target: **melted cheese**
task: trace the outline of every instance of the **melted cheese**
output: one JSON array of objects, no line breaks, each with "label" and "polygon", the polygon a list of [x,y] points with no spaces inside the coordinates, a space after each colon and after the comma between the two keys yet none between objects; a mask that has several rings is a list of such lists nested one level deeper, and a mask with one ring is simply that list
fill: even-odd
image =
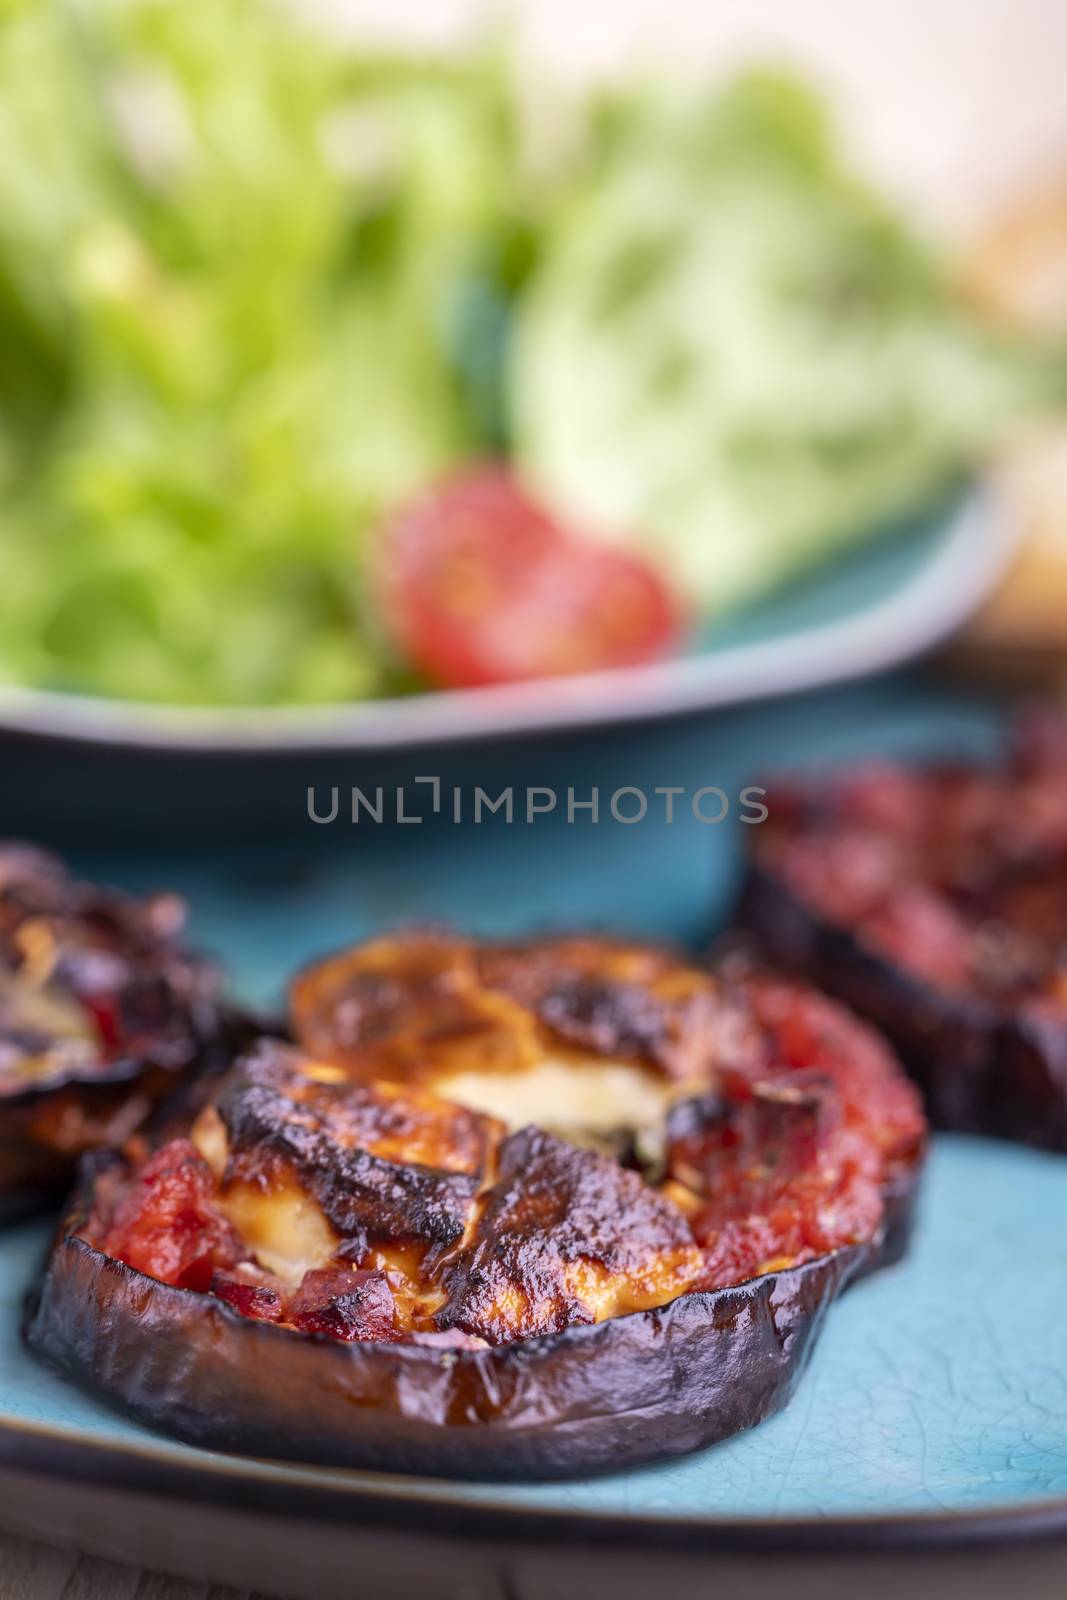
[{"label": "melted cheese", "polygon": [[269,1184],[238,1178],[223,1182],[228,1156],[226,1128],[214,1107],[206,1108],[195,1121],[190,1138],[221,1184],[216,1200],[219,1211],[229,1220],[258,1263],[288,1286],[298,1286],[306,1271],[328,1266],[341,1241],[340,1236],[327,1221],[316,1201],[306,1192],[292,1173],[272,1172]]},{"label": "melted cheese", "polygon": [[[56,1075],[90,1070],[101,1058],[101,1043],[97,1032],[86,1010],[64,990],[47,982],[39,983],[25,972],[11,973],[0,970],[0,1039],[4,1044],[3,1078],[12,1082],[30,1082],[47,1079]],[[27,1048],[23,1034],[40,1034],[42,1042],[39,1049]]]},{"label": "melted cheese", "polygon": [[228,1156],[228,1142],[226,1129],[216,1109],[209,1105],[199,1114],[190,1131],[190,1139],[218,1182],[222,1180]]},{"label": "melted cheese", "polygon": [[238,1179],[221,1189],[217,1202],[220,1210],[233,1225],[260,1265],[290,1286],[298,1286],[306,1271],[328,1266],[341,1241],[314,1200],[294,1181],[271,1185],[269,1190]]},{"label": "melted cheese", "polygon": [[465,1070],[434,1079],[433,1093],[504,1121],[512,1130],[530,1124],[605,1133],[621,1128],[641,1128],[661,1124],[672,1101],[678,1097],[681,1086],[652,1071],[627,1062],[573,1061],[547,1058],[524,1070],[500,1072]]}]

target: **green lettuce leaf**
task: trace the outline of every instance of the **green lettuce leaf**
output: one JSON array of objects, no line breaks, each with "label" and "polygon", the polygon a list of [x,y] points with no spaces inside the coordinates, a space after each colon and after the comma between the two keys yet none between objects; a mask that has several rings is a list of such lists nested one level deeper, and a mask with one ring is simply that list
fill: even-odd
[{"label": "green lettuce leaf", "polygon": [[604,107],[599,147],[578,190],[558,218],[522,307],[512,374],[516,451],[527,473],[551,499],[610,535],[640,539],[702,608],[720,613],[753,600],[935,494],[1007,428],[1067,394],[1065,353],[1034,350],[977,322],[951,297],[940,265],[884,203],[855,181],[840,157],[820,100],[789,77],[747,74],[716,96],[633,92]]},{"label": "green lettuce leaf", "polygon": [[[492,316],[525,223],[507,58],[493,47],[448,61],[369,55],[306,27],[294,9],[260,0],[92,0],[91,5],[5,6],[0,12],[0,486],[0,550],[7,582],[0,596],[0,677],[53,687],[178,702],[251,704],[361,697],[399,682],[366,604],[368,540],[380,517],[445,467],[485,447],[497,433]],[[489,356],[477,361],[481,325],[489,326]]]}]

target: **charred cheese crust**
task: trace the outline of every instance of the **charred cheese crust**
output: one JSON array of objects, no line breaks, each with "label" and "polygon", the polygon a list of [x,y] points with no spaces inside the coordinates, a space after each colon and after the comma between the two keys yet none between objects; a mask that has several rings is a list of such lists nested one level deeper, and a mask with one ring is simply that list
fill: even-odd
[{"label": "charred cheese crust", "polygon": [[484,945],[435,932],[378,939],[345,952],[297,975],[290,996],[293,1031],[304,1048],[356,1075],[426,1086],[438,1094],[498,1117],[514,1130],[531,1121],[581,1139],[662,1126],[671,1103],[708,1088],[715,1062],[755,1046],[742,1014],[733,1010],[713,977],[662,949],[593,937],[551,938],[519,945]]},{"label": "charred cheese crust", "polygon": [[422,1091],[351,1080],[336,1067],[305,1058],[275,1041],[264,1041],[222,1081],[213,1102],[198,1115],[190,1136],[215,1185],[212,1205],[240,1239],[253,1275],[266,1273],[280,1293],[296,1291],[307,1273],[344,1268],[384,1272],[392,1290],[401,1331],[455,1330],[491,1344],[515,1340],[666,1303],[697,1278],[702,1260],[682,1210],[613,1160],[531,1126],[509,1137],[502,1123]]},{"label": "charred cheese crust", "polygon": [[371,1246],[442,1248],[456,1243],[468,1227],[487,1163],[503,1130],[488,1118],[422,1093],[404,1092],[394,1086],[353,1083],[335,1067],[303,1059],[275,1042],[265,1042],[230,1074],[213,1104],[200,1113],[192,1131],[193,1140],[219,1182],[218,1204],[263,1265],[290,1284],[305,1271],[323,1267],[343,1248],[349,1260],[366,1258]]},{"label": "charred cheese crust", "polygon": [[496,1343],[558,1331],[573,1324],[594,1322],[667,1303],[698,1277],[702,1260],[682,1211],[609,1158],[577,1147],[531,1126],[507,1138],[499,1151],[499,1180],[486,1195],[467,1251],[444,1275],[448,1295],[436,1321]]}]

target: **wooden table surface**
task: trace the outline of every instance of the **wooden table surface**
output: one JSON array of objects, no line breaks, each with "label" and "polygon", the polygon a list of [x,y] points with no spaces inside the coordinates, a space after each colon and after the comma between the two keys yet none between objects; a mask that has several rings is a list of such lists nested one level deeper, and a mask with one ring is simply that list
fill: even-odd
[{"label": "wooden table surface", "polygon": [[0,1600],[261,1600],[247,1591],[243,1592],[182,1579],[175,1579],[122,1566],[0,1533]]}]

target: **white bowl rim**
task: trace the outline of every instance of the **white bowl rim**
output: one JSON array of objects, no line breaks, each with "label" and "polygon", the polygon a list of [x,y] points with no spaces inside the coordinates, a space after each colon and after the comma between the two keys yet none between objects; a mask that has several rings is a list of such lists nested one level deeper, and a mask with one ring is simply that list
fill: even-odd
[{"label": "white bowl rim", "polygon": [[240,754],[381,751],[455,744],[525,734],[634,723],[734,706],[780,694],[809,690],[886,670],[924,652],[953,633],[994,589],[1019,544],[1022,518],[999,491],[986,485],[972,487],[949,515],[947,532],[929,561],[905,583],[847,615],[767,640],[731,645],[646,666],[548,680],[312,707],[176,707],[0,685],[0,730],[89,745]]}]

